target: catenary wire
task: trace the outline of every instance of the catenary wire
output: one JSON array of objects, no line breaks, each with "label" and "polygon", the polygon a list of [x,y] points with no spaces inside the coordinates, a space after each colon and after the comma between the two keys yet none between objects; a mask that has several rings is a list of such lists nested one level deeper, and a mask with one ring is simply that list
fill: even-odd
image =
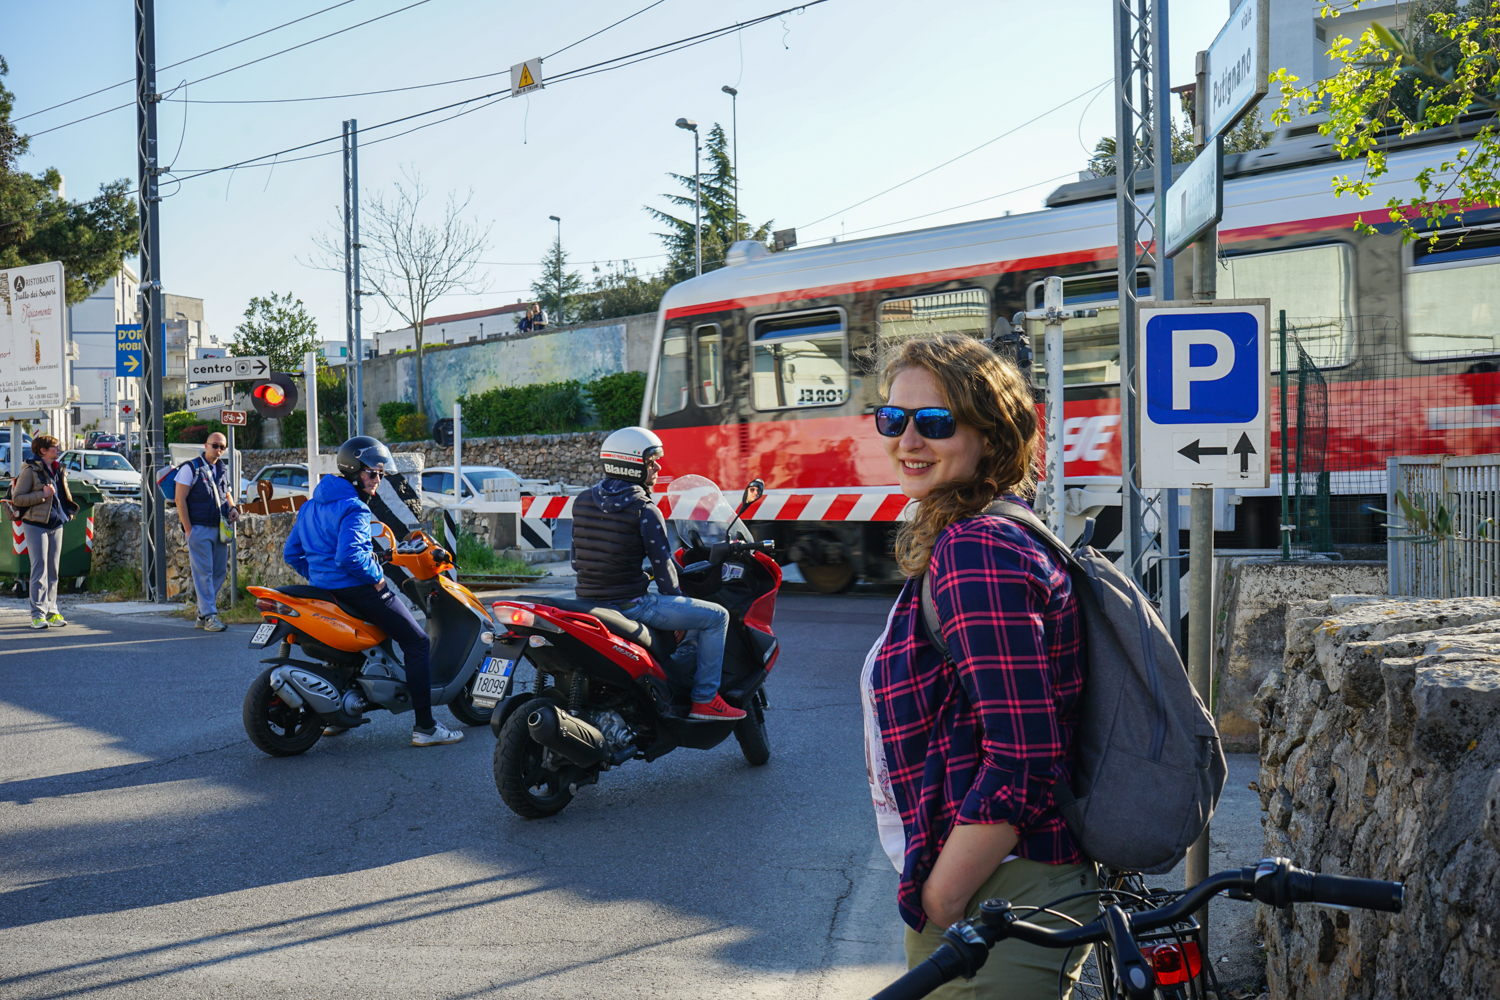
[{"label": "catenary wire", "polygon": [[584,38],[574,42],[542,58],[544,61],[569,50],[602,34],[665,2],[665,0],[654,0],[656,1],[643,8]]},{"label": "catenary wire", "polygon": [[[354,2],[356,0],[341,0],[338,3],[276,26],[164,66],[158,67],[158,72],[162,72],[246,42]],[[97,90],[10,120],[15,122],[50,111],[134,82],[132,78],[101,88]]]},{"label": "catenary wire", "polygon": [[[281,50],[187,82],[185,86],[195,85],[271,59],[411,9],[432,2],[432,0],[414,0],[416,1],[400,8]],[[56,126],[28,134],[34,137],[55,131],[116,111],[137,106],[137,101],[132,101]]]},{"label": "catenary wire", "polygon": [[967,151],[853,204],[806,224],[802,228],[807,228],[843,214],[930,174],[974,153],[1028,126],[1107,85],[1111,81],[1107,80],[1085,90],[1048,110]]}]

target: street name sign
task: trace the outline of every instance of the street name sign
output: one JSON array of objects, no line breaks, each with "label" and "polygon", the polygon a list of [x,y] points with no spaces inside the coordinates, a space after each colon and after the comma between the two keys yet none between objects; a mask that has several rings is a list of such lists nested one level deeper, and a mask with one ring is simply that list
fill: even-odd
[{"label": "street name sign", "polygon": [[0,270],[0,412],[18,413],[59,408],[67,405],[69,389],[65,320],[64,269],[60,261]]},{"label": "street name sign", "polygon": [[208,359],[192,359],[186,361],[186,381],[202,383],[251,380],[264,378],[271,370],[268,356],[240,357]]},{"label": "street name sign", "polygon": [[1192,163],[1168,189],[1165,205],[1165,256],[1173,257],[1197,240],[1210,227],[1218,224],[1223,214],[1223,137],[1214,136]]},{"label": "street name sign", "polygon": [[1207,134],[1213,136],[1227,133],[1268,92],[1269,34],[1269,0],[1242,0],[1208,50],[1207,81],[1209,93],[1196,98],[1207,101]]},{"label": "street name sign", "polygon": [[229,402],[229,394],[227,390],[227,383],[216,383],[207,386],[190,388],[187,393],[187,409],[191,411],[198,411],[223,407]]},{"label": "street name sign", "polygon": [[537,57],[511,66],[512,97],[520,96],[542,88],[541,58]]},{"label": "street name sign", "polygon": [[223,409],[220,415],[220,422],[228,426],[247,426],[247,411],[242,411]]},{"label": "street name sign", "polygon": [[1140,435],[1140,488],[1267,487],[1269,299],[1145,303],[1139,309]]}]

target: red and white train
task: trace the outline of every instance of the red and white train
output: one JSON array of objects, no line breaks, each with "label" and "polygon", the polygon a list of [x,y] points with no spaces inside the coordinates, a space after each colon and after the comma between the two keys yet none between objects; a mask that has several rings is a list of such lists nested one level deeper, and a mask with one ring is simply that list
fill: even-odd
[{"label": "red and white train", "polygon": [[[772,253],[756,243],[736,243],[725,267],[671,287],[661,305],[642,421],[664,438],[667,475],[702,473],[731,491],[758,476],[770,489],[749,515],[760,537],[773,537],[815,588],[833,592],[855,580],[897,579],[892,556],[895,523],[905,505],[873,425],[880,341],[933,331],[956,331],[983,338],[1018,311],[1039,306],[1043,278],[1062,275],[1069,307],[1098,307],[1098,319],[1070,321],[1065,334],[1065,468],[1068,488],[1092,487],[1088,495],[1119,491],[1119,369],[1114,178],[1064,185],[1039,212]],[[1283,308],[1327,382],[1327,456],[1334,504],[1343,507],[1343,542],[1381,542],[1380,517],[1367,508],[1383,505],[1385,459],[1396,454],[1500,452],[1500,211],[1469,212],[1462,242],[1447,230],[1436,244],[1354,232],[1356,217],[1384,221],[1386,198],[1415,194],[1412,179],[1421,168],[1452,157],[1462,133],[1391,147],[1390,172],[1361,204],[1334,198],[1329,175],[1347,170],[1312,126],[1284,127],[1268,148],[1227,157],[1219,297],[1270,297],[1274,317]],[[1269,548],[1279,544],[1278,489],[1241,492],[1234,531],[1217,539],[1224,548]],[[1119,533],[1119,507],[1098,511],[1102,541]],[[1142,299],[1154,296],[1158,275],[1144,268],[1136,278]],[[1190,297],[1190,266],[1176,267],[1175,298]],[[1279,470],[1279,437],[1272,431],[1273,483]],[[1035,355],[1042,358],[1042,330],[1031,331]]]}]

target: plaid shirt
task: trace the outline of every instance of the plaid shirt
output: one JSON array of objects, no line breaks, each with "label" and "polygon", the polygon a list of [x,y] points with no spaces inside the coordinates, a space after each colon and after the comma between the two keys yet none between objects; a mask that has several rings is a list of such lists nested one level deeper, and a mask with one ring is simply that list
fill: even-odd
[{"label": "plaid shirt", "polygon": [[1019,524],[998,516],[979,515],[949,526],[936,541],[929,569],[944,636],[959,667],[956,673],[924,638],[920,620],[920,577],[909,581],[901,593],[871,679],[888,771],[906,832],[906,855],[897,901],[904,920],[916,930],[922,929],[921,888],[954,824],[1010,822],[1020,837],[1014,855],[1043,863],[1060,864],[1084,861],[1059,812],[1051,786],[1072,776],[1085,662],[1080,613],[1067,571],[1054,553]]}]

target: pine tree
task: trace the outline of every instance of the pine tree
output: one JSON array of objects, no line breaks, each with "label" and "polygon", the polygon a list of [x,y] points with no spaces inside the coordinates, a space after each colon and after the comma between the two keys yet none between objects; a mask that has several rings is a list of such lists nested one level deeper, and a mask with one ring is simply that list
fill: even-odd
[{"label": "pine tree", "polygon": [[[704,273],[723,266],[738,223],[738,239],[765,242],[770,238],[772,222],[768,221],[756,228],[749,224],[742,213],[736,218],[734,202],[735,178],[727,137],[721,125],[715,123],[708,133],[703,150],[706,168],[699,177],[702,188],[702,264]],[[644,206],[654,218],[669,227],[669,232],[657,234],[670,255],[664,273],[672,284],[694,276],[694,177],[672,173],[671,177],[684,187],[686,194],[663,194],[664,198],[687,217],[682,219],[652,206]]]},{"label": "pine tree", "polygon": [[551,325],[560,325],[577,319],[578,295],[583,286],[583,280],[578,273],[567,269],[567,255],[559,239],[555,239],[552,246],[542,260],[542,275],[530,288],[547,314]]}]

